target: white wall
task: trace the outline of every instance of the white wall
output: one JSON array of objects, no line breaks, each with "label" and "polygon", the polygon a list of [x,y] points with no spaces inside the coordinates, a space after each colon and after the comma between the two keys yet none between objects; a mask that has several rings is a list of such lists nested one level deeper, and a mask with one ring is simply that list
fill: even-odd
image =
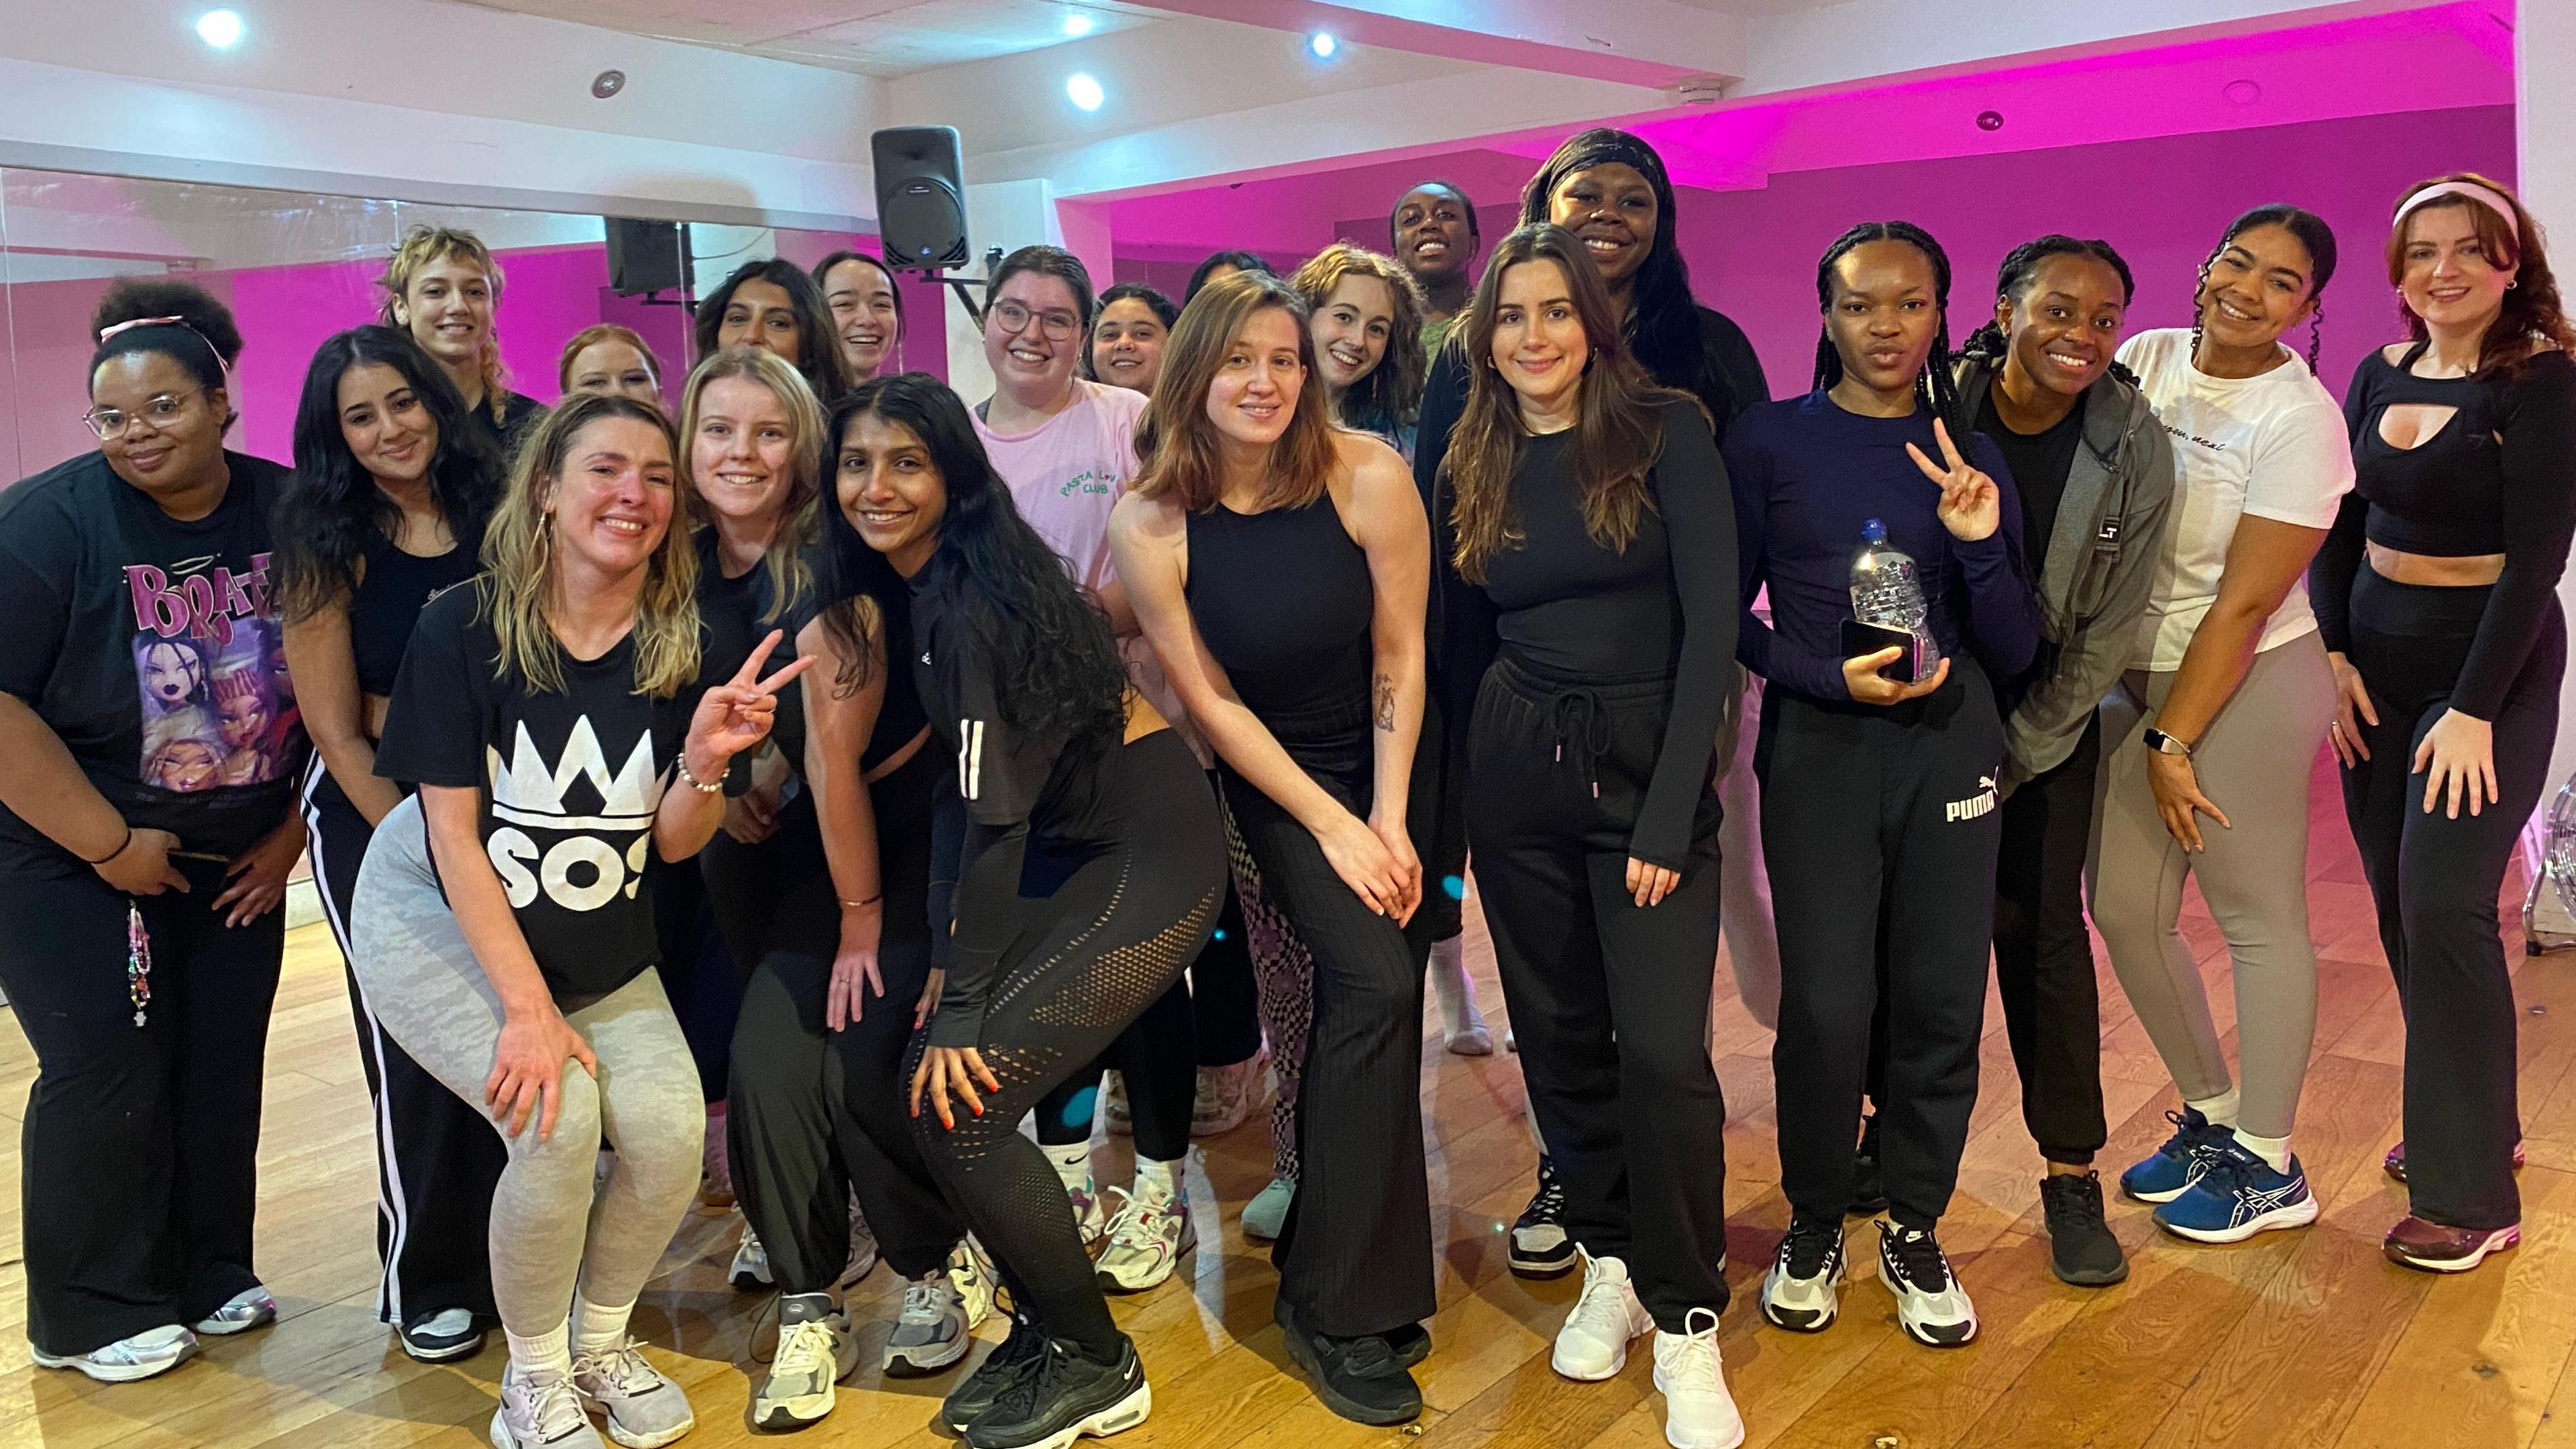
[{"label": "white wall", "polygon": [[[2518,187],[2527,207],[2562,250],[2576,243],[2576,89],[2568,79],[2576,74],[2576,5],[2566,0],[2519,0],[2516,32],[2519,143]],[[2547,816],[2558,789],[2576,769],[2576,670],[2561,682],[2558,739],[2537,814],[2526,838],[2526,864],[2537,869],[2541,862]],[[2542,903],[2539,925],[2554,934],[2576,934],[2576,926],[2551,893]],[[2576,573],[2568,574],[2558,584],[2562,607],[2576,618]]]}]

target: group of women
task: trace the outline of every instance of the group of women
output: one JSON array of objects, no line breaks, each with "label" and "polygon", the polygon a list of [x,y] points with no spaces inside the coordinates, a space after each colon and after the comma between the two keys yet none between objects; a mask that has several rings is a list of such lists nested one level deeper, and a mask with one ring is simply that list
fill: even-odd
[{"label": "group of women", "polygon": [[[1849,1215],[1877,1215],[1876,1268],[1911,1339],[1965,1345],[1979,1320],[1939,1238],[1969,1126],[1991,944],[2058,1277],[2085,1286],[2126,1277],[2092,1160],[2107,1144],[2088,910],[2181,1099],[2171,1138],[2117,1178],[2174,1235],[2223,1244],[2317,1217],[2291,1141],[2317,994],[2303,892],[2310,761],[2331,739],[2409,1030],[2393,1262],[2462,1272],[2518,1238],[2514,1015],[2494,901],[2548,763],[2565,642],[2554,591],[2576,524],[2576,347],[2531,218],[2501,183],[2462,172],[2400,197],[2385,257],[2408,337],[2369,356],[2338,411],[2312,370],[2335,236],[2292,205],[2237,217],[2199,268],[2191,328],[2123,334],[2136,283],[2110,244],[2049,234],[2002,260],[1989,324],[1953,350],[1950,258],[1909,222],[1854,226],[1821,256],[1812,386],[1776,403],[1742,329],[1693,301],[1662,161],[1633,134],[1588,130],[1547,160],[1487,256],[1467,197],[1432,181],[1398,199],[1385,253],[1336,243],[1284,279],[1250,252],[1210,257],[1181,305],[1042,246],[1003,259],[981,310],[990,399],[894,369],[902,294],[873,257],[746,264],[703,302],[676,404],[645,341],[609,326],[570,339],[551,410],[507,389],[492,338],[502,272],[470,234],[415,232],[387,267],[385,315],[322,346],[300,399],[292,471],[223,448],[240,337],[221,305],[182,282],[120,282],[100,304],[88,420],[102,447],[0,493],[0,749],[0,977],[40,1057],[24,1147],[29,1333],[39,1364],[134,1380],[277,1313],[250,1265],[261,1066],[287,872],[306,845],[347,962],[379,1140],[383,1317],[424,1361],[508,1339],[495,1445],[669,1444],[695,1412],[629,1333],[640,1290],[715,1158],[747,1218],[736,1282],[775,1286],[778,1340],[748,1409],[763,1430],[816,1423],[860,1360],[840,1291],[880,1255],[907,1279],[881,1370],[952,1371],[1002,1292],[1010,1329],[940,1407],[973,1449],[1053,1448],[1143,1422],[1153,1390],[1103,1294],[1153,1289],[1195,1245],[1189,1138],[1240,1122],[1269,1063],[1275,1173],[1241,1221],[1274,1244],[1284,1349],[1334,1412],[1374,1425],[1414,1419],[1437,1301],[1419,1086],[1425,980],[1452,1052],[1493,1049],[1457,948],[1469,860],[1493,940],[1541,1167],[1508,1253],[1523,1275],[1583,1274],[1550,1356],[1560,1375],[1606,1380],[1648,1333],[1672,1445],[1724,1449],[1745,1435],[1723,1373],[1725,1109],[1706,1040],[1720,938],[1774,1046],[1785,1229],[1759,1294],[1767,1323],[1817,1333],[1837,1319]],[[2232,955],[2241,1071],[2231,1070],[2177,917],[2195,876]],[[1089,1168],[1100,1104],[1137,1148],[1114,1214]],[[1858,549],[1896,592],[1860,598]]]}]

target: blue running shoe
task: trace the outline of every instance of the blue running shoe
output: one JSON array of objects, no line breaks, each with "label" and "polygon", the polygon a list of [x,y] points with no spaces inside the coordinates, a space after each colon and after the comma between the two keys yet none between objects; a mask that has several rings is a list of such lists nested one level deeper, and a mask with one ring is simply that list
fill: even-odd
[{"label": "blue running shoe", "polygon": [[2206,1243],[2238,1243],[2267,1230],[2303,1227],[2315,1221],[2320,1211],[2294,1154],[2285,1173],[2277,1171],[2253,1152],[2230,1140],[2189,1189],[2153,1213],[2157,1225],[2178,1236]]},{"label": "blue running shoe", "polygon": [[2167,1112],[2165,1116],[2177,1129],[2153,1154],[2126,1169],[2119,1178],[2123,1193],[2134,1199],[2158,1205],[2180,1197],[2208,1168],[2210,1162],[2221,1149],[2234,1143],[2233,1130],[2214,1124],[2194,1109],[2186,1107],[2181,1112]]}]

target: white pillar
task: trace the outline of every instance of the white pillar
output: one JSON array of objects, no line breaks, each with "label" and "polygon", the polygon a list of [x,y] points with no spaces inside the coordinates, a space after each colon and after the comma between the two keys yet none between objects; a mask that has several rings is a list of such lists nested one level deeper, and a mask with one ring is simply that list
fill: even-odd
[{"label": "white pillar", "polygon": [[[2576,74],[2576,5],[2566,0],[2518,0],[2515,40],[2518,132],[2517,184],[2521,197],[2564,259],[2576,255],[2576,87],[2568,79]],[[2576,768],[2576,670],[2562,682],[2559,729],[2548,779],[2533,826],[2526,833],[2526,863],[2537,870],[2545,840],[2545,822],[2559,787]],[[2560,907],[2553,893],[2544,893],[2537,922],[2546,933],[2576,935],[2576,923]],[[2576,574],[2569,574],[2559,584],[2561,603],[2576,618]]]},{"label": "white pillar", "polygon": [[[985,253],[997,246],[1005,254],[1031,244],[1064,244],[1049,183],[1041,179],[967,185],[965,197],[971,259],[964,273],[981,278]],[[966,312],[954,288],[945,292],[949,385],[972,406],[991,396],[995,385],[984,355],[981,330]]]}]

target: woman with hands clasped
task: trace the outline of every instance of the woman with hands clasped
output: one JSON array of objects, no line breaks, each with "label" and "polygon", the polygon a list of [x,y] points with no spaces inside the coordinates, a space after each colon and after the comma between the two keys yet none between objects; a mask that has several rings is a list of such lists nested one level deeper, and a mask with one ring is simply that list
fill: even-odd
[{"label": "woman with hands clasped", "polygon": [[[777,634],[711,687],[701,680],[701,624],[692,598],[696,556],[675,521],[676,436],[659,408],[616,395],[587,394],[568,400],[533,429],[485,538],[486,573],[430,602],[404,660],[375,760],[379,774],[420,787],[382,819],[362,867],[351,915],[355,970],[384,1028],[454,1093],[486,1109],[510,1148],[490,1209],[492,1287],[511,1353],[490,1435],[499,1449],[597,1445],[591,1413],[628,1449],[666,1445],[695,1423],[682,1389],[644,1359],[626,1335],[633,1304],[686,1208],[697,1180],[703,1123],[697,1071],[660,982],[646,857],[686,860],[717,830],[728,764],[768,737],[779,691],[807,668],[806,658],[764,675]],[[594,1177],[603,1141],[616,1150],[608,1175]]]},{"label": "woman with hands clasped", "polygon": [[[1845,1268],[1843,1219],[1853,1194],[1855,1139],[1879,982],[1883,920],[1890,1034],[1879,1146],[1889,1218],[1879,1224],[1878,1275],[1896,1297],[1902,1330],[1928,1347],[1955,1347],[1973,1339],[1979,1322],[1935,1235],[1954,1188],[1974,1101],[2000,827],[1997,784],[2005,740],[1992,681],[2027,669],[2039,643],[2040,615],[2022,558],[2021,507],[1998,449],[1963,426],[1944,316],[1952,272],[1938,243],[1908,222],[1855,226],[1825,251],[1817,277],[1823,324],[1812,393],[1744,414],[1724,447],[1740,519],[1744,601],[1768,584],[1773,622],[1746,615],[1738,657],[1768,681],[1755,760],[1762,784],[1762,834],[1780,939],[1782,991],[1775,1059],[1782,1183],[1793,1217],[1762,1290],[1762,1315],[1777,1327],[1814,1333],[1833,1323]],[[1943,657],[1927,678],[1905,683],[1884,674],[1902,649],[1845,657],[1841,626],[1851,618],[1854,549],[1878,530],[1917,563],[1927,631]]]}]

